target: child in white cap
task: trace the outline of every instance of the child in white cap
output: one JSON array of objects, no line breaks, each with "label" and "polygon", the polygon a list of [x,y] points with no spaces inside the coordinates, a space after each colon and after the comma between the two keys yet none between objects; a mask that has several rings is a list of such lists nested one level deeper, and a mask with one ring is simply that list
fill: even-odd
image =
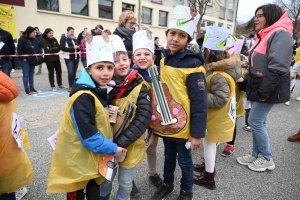
[{"label": "child in white cap", "polygon": [[176,160],[177,158],[182,173],[180,189],[180,194],[177,200],[189,200],[193,199],[193,165],[191,151],[199,148],[201,143],[201,138],[205,137],[206,128],[207,108],[206,83],[205,78],[205,71],[203,67],[203,56],[202,52],[195,54],[185,48],[192,40],[195,28],[199,20],[200,16],[193,4],[191,7],[183,6],[177,6],[174,8],[166,34],[167,44],[169,49],[164,50],[165,58],[161,59],[160,72],[160,80],[168,86],[172,99],[183,107],[185,112],[181,113],[177,113],[178,109],[170,110],[175,118],[176,123],[182,123],[181,119],[185,119],[182,129],[171,134],[166,131],[155,131],[155,134],[163,138],[163,142],[165,147],[164,156],[164,165],[163,184],[152,197],[152,200],[160,200],[173,191],[174,187],[174,174],[176,166]]},{"label": "child in white cap", "polygon": [[57,139],[50,170],[48,177],[48,184],[47,193],[67,193],[67,199],[85,200],[85,195],[87,200],[100,199],[100,189],[99,185],[106,179],[100,175],[98,163],[104,153],[113,156],[118,156],[127,151],[125,148],[119,147],[112,140],[112,132],[110,127],[108,105],[107,100],[118,92],[116,88],[109,91],[107,85],[112,78],[114,71],[114,64],[112,48],[110,44],[105,42],[101,36],[93,37],[91,44],[87,44],[87,68],[82,69],[78,78],[70,94],[60,126],[57,135]]}]

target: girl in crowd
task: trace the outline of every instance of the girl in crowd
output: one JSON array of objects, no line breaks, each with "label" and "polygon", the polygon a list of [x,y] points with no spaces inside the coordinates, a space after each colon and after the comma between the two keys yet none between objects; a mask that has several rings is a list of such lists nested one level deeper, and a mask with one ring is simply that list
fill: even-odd
[{"label": "girl in crowd", "polygon": [[249,59],[250,63],[249,72],[250,76],[247,82],[247,87],[246,91],[248,99],[252,101],[252,105],[248,121],[253,132],[253,144],[252,155],[248,155],[237,158],[237,162],[243,165],[247,165],[252,171],[258,171],[273,170],[275,166],[272,156],[268,133],[266,127],[266,118],[275,103],[283,103],[289,100],[290,96],[290,66],[292,55],[293,37],[292,39],[293,26],[292,22],[289,18],[287,13],[282,11],[280,7],[275,4],[268,4],[258,7],[255,12],[254,25],[257,39],[250,50]]},{"label": "girl in crowd", "polygon": [[[39,93],[35,90],[34,85],[34,77],[35,63],[36,57],[34,56],[27,56],[25,57],[19,57],[19,61],[22,69],[23,75],[23,83],[25,91],[27,95],[31,95],[33,93]],[[36,32],[34,27],[28,26],[24,32],[23,31],[23,36],[19,38],[17,46],[17,50],[18,54],[34,54],[39,52],[39,45],[37,40],[36,39]]]},{"label": "girl in crowd", "polygon": [[[68,92],[70,92],[74,83],[76,77],[76,73],[78,68],[79,62],[79,54],[76,54],[79,50],[80,52],[80,46],[74,34],[74,28],[72,27],[68,27],[67,29],[67,33],[62,34],[60,41],[60,47],[62,51],[66,52],[64,55],[64,57],[68,72],[68,77],[69,87]],[[71,54],[67,52],[70,52],[75,53],[75,54]]]},{"label": "girl in crowd", "polygon": [[[50,84],[51,88],[52,86],[52,91],[58,91],[55,87],[54,80],[54,70],[56,71],[56,75],[57,83],[59,88],[64,88],[62,85],[62,71],[61,66],[60,59],[59,55],[53,55],[49,56],[44,56],[48,71],[48,76]],[[58,42],[56,38],[53,37],[53,30],[50,28],[46,28],[42,36],[42,39],[40,43],[45,53],[57,53],[60,51],[60,47]]]}]

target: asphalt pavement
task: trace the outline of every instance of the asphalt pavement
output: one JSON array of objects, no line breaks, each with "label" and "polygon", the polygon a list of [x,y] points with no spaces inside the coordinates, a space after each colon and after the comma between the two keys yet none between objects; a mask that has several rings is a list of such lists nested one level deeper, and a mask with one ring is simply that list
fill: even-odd
[{"label": "asphalt pavement", "polygon": [[[237,129],[237,134],[235,146],[235,152],[229,157],[222,157],[221,154],[226,144],[220,144],[217,151],[216,168],[216,190],[210,190],[194,185],[194,200],[207,199],[227,199],[238,200],[242,199],[249,200],[286,199],[290,200],[300,199],[300,142],[296,142],[292,143],[287,141],[288,136],[297,132],[300,128],[300,113],[296,111],[300,106],[300,101],[294,100],[300,94],[300,81],[298,81],[292,95],[290,107],[283,104],[275,105],[268,117],[267,122],[267,127],[269,134],[274,161],[276,165],[275,170],[264,172],[255,172],[250,170],[245,166],[239,165],[236,161],[236,157],[251,153],[252,143],[252,134],[242,129],[244,126],[244,117],[238,118]],[[56,92],[51,92],[48,77],[48,72],[45,64],[43,64],[42,75],[34,75],[35,89],[41,93],[34,96],[28,96],[24,93],[24,89],[22,81],[22,71],[18,70],[10,75],[17,84],[19,88],[20,94],[17,100],[17,113],[24,118],[27,125],[27,131],[31,144],[31,148],[27,151],[35,172],[35,176],[32,182],[27,186],[28,192],[23,198],[25,200],[62,200],[66,199],[66,194],[46,195],[47,181],[47,177],[49,170],[53,151],[47,140],[58,128],[68,97],[68,92],[62,88]],[[150,199],[156,189],[150,182],[147,175],[147,163],[146,159],[137,169],[135,176],[135,181],[140,191],[140,200]],[[175,188],[173,192],[164,199],[169,200],[173,200],[177,199],[180,189],[180,180],[181,172],[178,165],[175,174]],[[157,156],[157,172],[162,175],[164,158],[163,154],[164,148],[162,141],[159,141]],[[193,151],[193,159],[194,163],[200,162],[203,155],[203,148]],[[63,60],[61,60],[63,71],[63,84],[67,87],[67,72],[65,64]],[[115,199],[117,188],[117,182],[115,179],[111,199]],[[78,71],[82,68],[81,62]]]}]

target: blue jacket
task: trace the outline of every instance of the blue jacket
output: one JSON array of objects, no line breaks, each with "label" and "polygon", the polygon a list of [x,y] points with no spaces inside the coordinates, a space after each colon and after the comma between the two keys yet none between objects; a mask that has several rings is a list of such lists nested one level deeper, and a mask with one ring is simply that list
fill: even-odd
[{"label": "blue jacket", "polygon": [[[96,153],[112,155],[116,154],[117,150],[117,145],[110,139],[104,138],[95,125],[95,108],[94,97],[88,94],[81,94],[75,101],[72,107],[71,116],[78,136],[85,147],[89,150]],[[114,88],[108,95],[106,89],[99,88],[86,71],[85,69],[82,69],[80,73],[79,77],[74,85],[70,95],[71,96],[80,90],[88,90],[97,96],[99,100],[105,109],[108,109],[108,98],[114,97],[118,90]]]},{"label": "blue jacket", "polygon": [[[39,47],[38,40],[35,38],[27,38],[22,36],[18,39],[17,50],[18,54],[38,54],[39,52]],[[17,59],[21,60],[25,58],[30,64],[35,64],[35,61],[36,57],[34,56],[29,56],[25,57],[20,57]]]},{"label": "blue jacket", "polygon": [[[207,111],[208,107],[207,102],[207,95],[206,90],[199,90],[198,85],[198,80],[203,80],[206,89],[206,79],[204,73],[198,72],[200,73],[194,73],[189,75],[186,80],[186,84],[190,101],[190,124],[191,126],[190,135],[195,138],[204,138],[206,133],[206,129]],[[171,55],[169,49],[165,49],[163,52],[165,56],[164,64],[176,68],[195,68],[203,65],[204,61],[204,57],[201,51],[195,54],[188,50]]]}]

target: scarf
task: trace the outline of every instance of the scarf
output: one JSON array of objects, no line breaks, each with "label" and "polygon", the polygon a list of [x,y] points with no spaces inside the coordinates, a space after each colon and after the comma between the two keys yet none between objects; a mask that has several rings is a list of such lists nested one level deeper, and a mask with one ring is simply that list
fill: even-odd
[{"label": "scarf", "polygon": [[144,70],[140,69],[135,65],[132,67],[135,71],[136,69],[141,76],[142,76],[145,81],[151,83],[152,81],[151,82],[151,77],[149,75],[148,70]]},{"label": "scarf", "polygon": [[135,29],[131,29],[133,30],[123,27],[117,27],[116,30],[117,31],[123,35],[125,37],[130,40],[132,40],[133,35],[136,31]]},{"label": "scarf", "polygon": [[67,33],[66,34],[67,38],[74,39],[76,39],[75,35],[72,36]]}]

